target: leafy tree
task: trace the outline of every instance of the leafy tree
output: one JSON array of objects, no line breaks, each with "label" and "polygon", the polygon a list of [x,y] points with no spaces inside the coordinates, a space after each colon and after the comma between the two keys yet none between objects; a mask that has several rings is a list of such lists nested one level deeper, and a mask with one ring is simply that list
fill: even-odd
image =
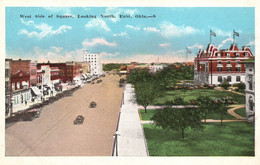
[{"label": "leafy tree", "polygon": [[230,84],[229,83],[225,78],[224,81],[219,85],[226,90],[228,89],[229,86],[230,88]]},{"label": "leafy tree", "polygon": [[163,91],[160,85],[159,85],[155,82],[151,81],[153,82],[139,82],[135,84],[135,91],[136,97],[138,104],[142,105],[144,108],[146,114],[146,109],[148,105],[152,104],[155,99],[163,93]]},{"label": "leafy tree", "polygon": [[214,111],[220,114],[221,121],[221,125],[223,125],[223,119],[224,115],[227,115],[228,105],[227,103],[221,100],[221,101],[218,102],[213,105],[213,107]]},{"label": "leafy tree", "polygon": [[151,73],[150,73],[146,70],[135,70],[131,72],[127,77],[127,81],[130,83],[134,84],[134,85],[139,82],[145,82],[152,81],[153,78],[152,77]]},{"label": "leafy tree", "polygon": [[196,102],[199,107],[200,112],[202,115],[204,119],[204,122],[206,122],[207,114],[213,111],[213,107],[215,106],[215,102],[214,104],[211,99],[207,96],[199,96],[201,97],[197,98]]},{"label": "leafy tree", "polygon": [[201,124],[200,113],[199,115],[198,109],[190,108],[173,109],[169,107],[167,107],[161,110],[157,110],[152,118],[152,119],[155,123],[155,125],[161,127],[165,130],[167,131],[170,130],[176,131],[180,131],[181,133],[182,138],[184,138],[184,134],[186,129],[188,128],[202,130],[203,126]]},{"label": "leafy tree", "polygon": [[116,64],[112,63],[110,64],[103,64],[103,70],[106,71],[110,71],[114,69],[119,70],[121,66],[125,66],[127,64]]}]

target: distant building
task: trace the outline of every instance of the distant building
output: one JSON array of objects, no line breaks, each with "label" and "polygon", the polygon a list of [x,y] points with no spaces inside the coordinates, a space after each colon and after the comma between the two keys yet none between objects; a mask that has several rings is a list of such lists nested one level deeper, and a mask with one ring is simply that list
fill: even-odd
[{"label": "distant building", "polygon": [[31,60],[30,67],[30,86],[37,86],[37,61],[33,61],[33,63]]},{"label": "distant building", "polygon": [[249,59],[253,57],[253,55],[250,49],[250,47],[246,46],[243,47],[242,50],[238,49],[237,45],[233,44],[231,44],[230,48],[226,50],[220,50],[212,44],[209,44],[206,50],[200,50],[196,57],[194,61],[194,80],[195,84],[213,84],[217,85],[221,84],[224,80],[225,79],[231,84],[242,82],[245,82],[245,67],[242,61]]},{"label": "distant building", "polygon": [[103,73],[102,64],[100,62],[100,58],[99,54],[95,53],[90,53],[85,50],[83,52],[83,61],[85,62],[89,62],[90,64],[90,74],[93,75],[101,75]]},{"label": "distant building", "polygon": [[131,62],[131,64],[129,65],[127,65],[127,73],[129,73],[134,70],[145,70],[149,71],[149,65],[147,64],[138,64],[138,62]]},{"label": "distant building", "polygon": [[156,63],[151,63],[149,66],[149,72],[154,73],[158,71],[164,69],[162,68],[167,67],[167,65],[160,64]]},{"label": "distant building", "polygon": [[255,70],[254,59],[256,58],[252,58],[248,60],[246,60],[243,62],[246,66],[246,83],[245,81],[246,87],[246,115],[248,119],[250,122],[254,122],[255,120]]},{"label": "distant building", "polygon": [[89,74],[90,72],[90,63],[85,61],[86,62],[75,62],[81,65],[82,69],[82,74],[85,75]]},{"label": "distant building", "polygon": [[10,116],[11,99],[10,95],[11,91],[10,85],[11,83],[11,59],[5,59],[5,115],[6,117]]}]

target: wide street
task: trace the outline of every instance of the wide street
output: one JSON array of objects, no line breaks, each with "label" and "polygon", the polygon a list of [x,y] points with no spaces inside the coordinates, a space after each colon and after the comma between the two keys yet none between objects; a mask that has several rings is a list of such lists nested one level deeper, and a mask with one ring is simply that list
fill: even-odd
[{"label": "wide street", "polygon": [[[18,122],[6,129],[5,133],[6,141],[6,156],[110,156],[112,151],[113,142],[113,138],[116,128],[121,101],[123,88],[118,88],[118,82],[120,78],[118,75],[106,75],[101,83],[87,84],[73,93],[73,96],[63,98],[43,108],[40,118],[30,121]],[[85,119],[83,125],[74,125],[73,122],[78,115],[83,115]],[[90,101],[94,101],[98,104],[96,108],[89,108]]]}]

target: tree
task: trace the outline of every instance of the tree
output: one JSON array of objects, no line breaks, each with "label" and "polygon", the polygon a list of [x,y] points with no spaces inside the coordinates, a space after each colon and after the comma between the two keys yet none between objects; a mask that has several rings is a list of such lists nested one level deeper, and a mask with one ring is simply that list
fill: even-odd
[{"label": "tree", "polygon": [[189,108],[173,109],[169,107],[167,107],[161,110],[157,110],[152,118],[152,119],[155,123],[155,125],[161,127],[165,130],[181,131],[181,135],[183,139],[184,138],[184,134],[186,129],[188,128],[202,130],[203,126],[201,124],[200,113],[199,115],[198,109],[193,108]]},{"label": "tree", "polygon": [[214,104],[211,99],[207,96],[199,96],[201,97],[197,98],[196,102],[199,107],[200,112],[202,115],[204,119],[205,124],[206,122],[207,114],[213,111]]},{"label": "tree", "polygon": [[221,125],[223,125],[223,119],[224,115],[227,115],[228,105],[225,101],[220,100],[219,102],[213,104],[214,108],[213,106],[214,111],[220,114],[221,121]]},{"label": "tree", "polygon": [[152,77],[151,73],[150,73],[146,70],[134,70],[127,76],[127,80],[130,84],[131,83],[135,85],[137,83],[142,82],[146,82],[150,81],[148,82],[152,81],[153,77]]},{"label": "tree", "polygon": [[230,86],[229,82],[225,79],[224,79],[223,83],[220,84],[220,86],[226,90],[229,88],[227,87],[231,87]]},{"label": "tree", "polygon": [[154,81],[150,81],[152,82],[137,82],[135,85],[135,93],[136,95],[137,103],[143,106],[145,110],[145,114],[146,113],[146,109],[148,105],[152,104],[155,99],[160,95],[163,93],[163,89]]}]

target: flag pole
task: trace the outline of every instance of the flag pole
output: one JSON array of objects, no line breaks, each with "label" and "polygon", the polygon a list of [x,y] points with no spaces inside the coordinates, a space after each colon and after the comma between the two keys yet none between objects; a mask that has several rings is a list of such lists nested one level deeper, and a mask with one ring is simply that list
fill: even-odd
[{"label": "flag pole", "polygon": [[235,38],[234,29],[233,31],[233,46],[235,42]]}]

